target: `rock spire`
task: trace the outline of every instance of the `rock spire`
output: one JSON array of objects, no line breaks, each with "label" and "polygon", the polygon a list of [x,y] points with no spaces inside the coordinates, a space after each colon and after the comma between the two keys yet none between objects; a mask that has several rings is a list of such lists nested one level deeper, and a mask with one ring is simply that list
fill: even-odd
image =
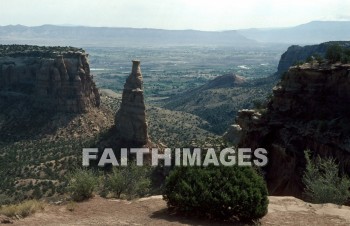
[{"label": "rock spire", "polygon": [[132,70],[125,83],[123,92],[122,97],[122,101],[121,106],[119,110],[116,115],[115,123],[118,131],[122,140],[133,144],[142,145],[147,144],[148,140],[147,126],[145,109],[143,87],[143,78],[141,72],[140,61],[136,60],[132,60]]}]

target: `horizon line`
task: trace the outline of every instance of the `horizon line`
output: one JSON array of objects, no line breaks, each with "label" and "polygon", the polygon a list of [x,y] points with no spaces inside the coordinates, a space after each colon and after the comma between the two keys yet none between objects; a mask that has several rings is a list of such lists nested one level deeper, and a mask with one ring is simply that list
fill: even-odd
[{"label": "horizon line", "polygon": [[109,26],[96,26],[86,25],[64,24],[50,24],[32,25],[14,24],[0,25],[0,27],[16,26],[20,26],[29,28],[38,27],[49,26],[64,27],[68,27],[75,28],[73,27],[93,28],[97,28],[126,29],[130,29],[151,30],[155,30],[176,31],[190,31],[211,32],[223,32],[232,31],[253,30],[267,30],[280,29],[284,29],[296,27],[316,22],[350,22],[350,20],[313,20],[308,22],[296,25],[283,27],[262,27],[258,28],[258,27],[243,28],[226,30],[201,30],[192,28],[176,29],[163,28],[145,27],[139,27]]}]

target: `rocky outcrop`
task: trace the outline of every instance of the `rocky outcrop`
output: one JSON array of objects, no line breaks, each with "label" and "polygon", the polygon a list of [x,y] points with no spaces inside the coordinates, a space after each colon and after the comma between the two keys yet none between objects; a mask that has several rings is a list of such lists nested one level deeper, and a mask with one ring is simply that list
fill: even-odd
[{"label": "rocky outcrop", "polygon": [[140,65],[140,61],[133,60],[132,71],[128,78],[126,80],[124,87],[121,106],[119,110],[116,115],[115,121],[116,127],[121,139],[127,142],[140,145],[144,145],[148,142],[148,138],[146,117],[144,100],[143,85],[143,80]]},{"label": "rocky outcrop", "polygon": [[62,112],[69,112],[76,113],[85,112],[92,108],[100,106],[100,97],[89,68],[88,55],[81,49],[62,47],[52,47],[20,46],[12,45],[10,46],[1,46],[0,50],[0,98],[2,101],[10,100],[10,101],[18,99],[32,101],[33,107],[45,110],[52,110]]},{"label": "rocky outcrop", "polygon": [[246,79],[243,77],[235,74],[229,73],[231,74],[227,74],[219,76],[218,76],[212,80],[211,80],[206,84],[198,88],[198,90],[214,89],[225,88],[229,88],[233,87],[240,86],[244,85],[246,83]]},{"label": "rocky outcrop", "polygon": [[335,44],[339,44],[341,46],[346,48],[350,48],[350,42],[340,41],[336,42],[332,41],[333,42],[327,42],[316,45],[300,46],[296,45],[290,46],[286,52],[282,54],[278,67],[277,75],[281,75],[285,72],[287,72],[289,68],[298,62],[302,62],[304,61],[309,57],[313,55],[317,54],[324,57],[328,47],[331,45]]},{"label": "rocky outcrop", "polygon": [[273,90],[273,96],[266,109],[262,111],[250,110],[240,110],[235,123],[225,135],[226,139],[232,141],[239,141],[235,143],[240,147],[259,148],[265,148],[268,152],[269,163],[265,170],[270,194],[275,195],[292,195],[300,196],[303,187],[301,180],[305,165],[304,150],[309,149],[314,155],[331,156],[339,160],[341,168],[350,174],[350,65],[339,64],[323,65],[314,62],[312,63],[290,68]]}]

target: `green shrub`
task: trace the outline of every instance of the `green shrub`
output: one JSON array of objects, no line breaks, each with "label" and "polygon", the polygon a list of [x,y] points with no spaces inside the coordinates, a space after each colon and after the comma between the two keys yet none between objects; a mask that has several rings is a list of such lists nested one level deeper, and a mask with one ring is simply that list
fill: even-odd
[{"label": "green shrub", "polygon": [[72,199],[75,201],[82,201],[86,199],[91,198],[95,189],[97,185],[97,178],[92,171],[88,170],[80,169],[76,169],[74,172],[68,175],[68,191],[71,195]]},{"label": "green shrub", "polygon": [[166,179],[165,188],[163,198],[167,201],[168,207],[178,212],[186,214],[204,216],[210,218],[218,218],[224,220],[230,220],[234,219],[245,220],[252,220],[261,218],[267,213],[268,199],[268,194],[265,182],[256,172],[252,167],[245,167],[235,166],[231,167],[219,166],[210,166],[206,167],[176,167]]},{"label": "green shrub", "polygon": [[314,160],[310,160],[310,151],[305,151],[305,156],[307,164],[305,172],[303,178],[303,182],[305,186],[305,194],[312,202],[317,203],[334,203],[339,205],[343,204],[347,201],[350,196],[350,181],[348,177],[344,176],[339,176],[339,168],[334,159],[323,159],[319,156]]},{"label": "green shrub", "polygon": [[111,173],[106,177],[105,182],[105,187],[108,191],[112,193],[115,198],[120,198],[122,194],[125,194],[128,199],[139,196],[145,196],[149,191],[151,182],[149,176],[149,169],[146,167],[137,166],[137,165],[133,163],[125,167],[114,167]]}]

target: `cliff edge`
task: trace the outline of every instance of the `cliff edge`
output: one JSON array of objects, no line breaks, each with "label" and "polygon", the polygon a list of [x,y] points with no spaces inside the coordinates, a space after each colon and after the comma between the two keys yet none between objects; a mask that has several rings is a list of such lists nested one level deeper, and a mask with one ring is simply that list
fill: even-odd
[{"label": "cliff edge", "polygon": [[332,156],[340,162],[340,168],[349,173],[350,169],[350,70],[350,64],[326,64],[320,65],[316,61],[299,66],[291,67],[278,84],[273,88],[273,95],[266,109],[260,110],[240,110],[235,123],[225,135],[226,139],[235,143],[240,147],[259,148],[265,148],[268,152],[269,163],[265,170],[270,195],[291,195],[300,197],[303,187],[301,180],[305,165],[304,150],[310,149],[313,155]]},{"label": "cliff edge", "polygon": [[59,112],[65,112],[76,113],[87,112],[89,109],[100,106],[100,97],[92,76],[90,73],[90,69],[88,61],[88,55],[81,49],[70,47],[45,47],[22,45],[0,45],[0,101],[8,101],[13,102],[19,100],[29,101],[34,108]]},{"label": "cliff edge", "polygon": [[327,42],[315,45],[309,45],[305,46],[293,45],[288,48],[286,52],[282,54],[281,58],[278,65],[278,70],[275,75],[282,75],[283,73],[288,71],[289,67],[293,66],[294,65],[298,62],[303,62],[309,57],[313,55],[318,55],[322,57],[324,57],[326,53],[328,48],[332,45],[337,44],[342,47],[345,48],[350,48],[350,42],[348,41],[330,41],[332,42]]}]

